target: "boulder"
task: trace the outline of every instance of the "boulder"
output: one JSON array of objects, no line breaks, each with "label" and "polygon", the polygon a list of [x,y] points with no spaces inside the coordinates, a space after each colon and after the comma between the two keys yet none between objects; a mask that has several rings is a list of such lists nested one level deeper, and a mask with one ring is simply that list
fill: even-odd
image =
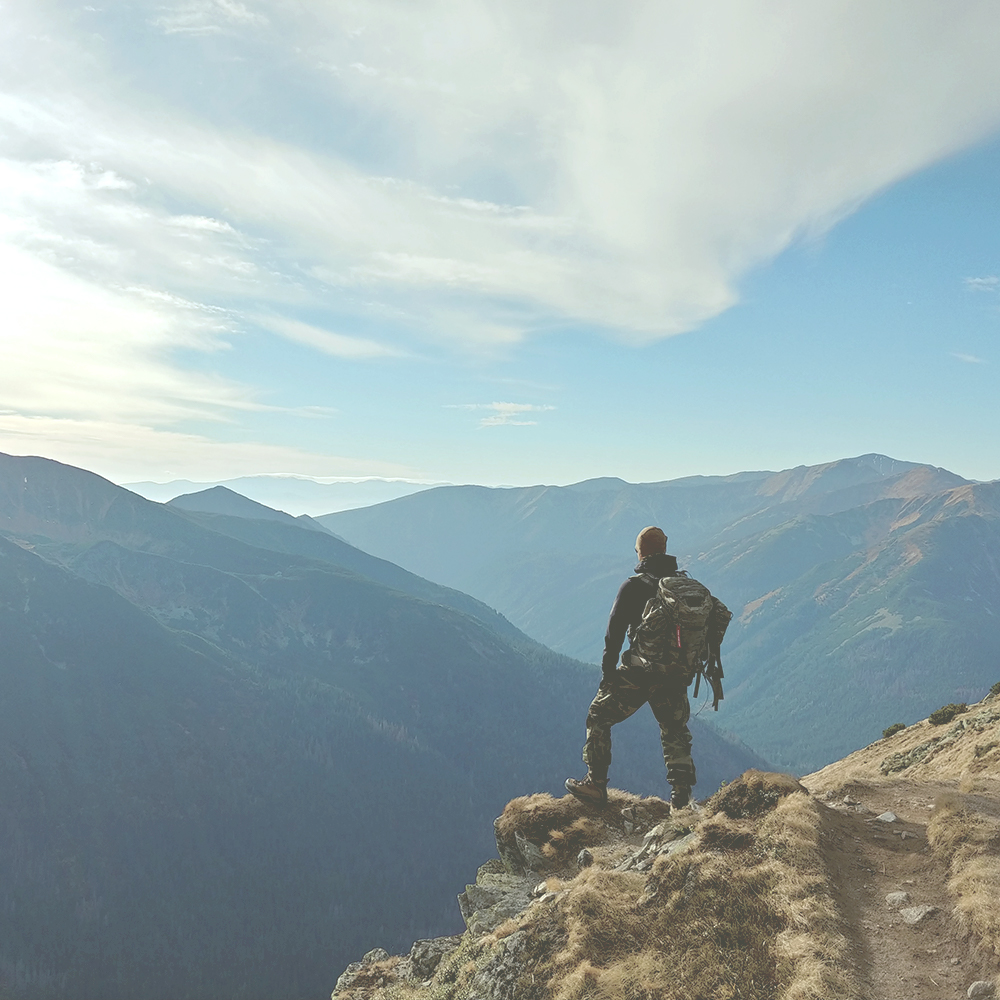
[{"label": "boulder", "polygon": [[434,973],[445,956],[458,947],[461,941],[461,935],[456,935],[429,939],[425,939],[414,942],[408,957],[410,977],[419,980],[429,979]]},{"label": "boulder", "polygon": [[938,912],[938,908],[934,906],[925,904],[917,906],[904,908],[899,911],[901,916],[905,923],[912,925],[916,925],[922,922],[932,915]]},{"label": "boulder", "polygon": [[526,909],[532,898],[533,880],[521,876],[504,873],[480,872],[475,884],[467,885],[466,890],[458,898],[459,906],[469,932],[475,935],[487,933],[505,921]]},{"label": "boulder", "polygon": [[389,958],[389,954],[384,948],[375,948],[366,953],[360,962],[351,963],[338,979],[333,992],[334,997],[338,991],[346,989],[353,984],[366,967]]}]

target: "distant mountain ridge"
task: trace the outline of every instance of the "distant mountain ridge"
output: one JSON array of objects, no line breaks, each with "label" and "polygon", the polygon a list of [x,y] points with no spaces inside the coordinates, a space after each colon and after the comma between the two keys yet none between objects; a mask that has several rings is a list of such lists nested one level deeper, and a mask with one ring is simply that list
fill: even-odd
[{"label": "distant mountain ridge", "polygon": [[600,656],[604,622],[618,585],[632,570],[631,550],[637,530],[650,523],[664,527],[681,564],[709,586],[738,613],[723,650],[728,682],[720,719],[776,763],[799,772],[816,768],[875,736],[886,725],[885,712],[917,717],[944,701],[979,698],[988,686],[1000,643],[987,623],[1000,614],[1000,521],[996,508],[997,484],[973,484],[944,469],[869,454],[819,466],[632,485],[611,479],[568,487],[491,490],[479,487],[441,488],[366,509],[329,515],[320,521],[360,547],[479,597],[548,646],[595,663]]},{"label": "distant mountain ridge", "polygon": [[193,493],[176,496],[167,502],[169,506],[188,511],[221,514],[253,519],[279,521],[326,532],[330,531],[309,515],[302,514],[296,517],[252,500],[224,486],[221,485]]},{"label": "distant mountain ridge", "polygon": [[176,480],[165,483],[146,481],[121,484],[126,488],[156,502],[168,502],[181,495],[201,492],[221,486],[247,498],[276,509],[314,516],[338,510],[370,505],[413,493],[439,484],[405,480],[373,478],[327,482],[300,476],[284,475],[256,475],[211,482],[195,482],[187,480]]}]

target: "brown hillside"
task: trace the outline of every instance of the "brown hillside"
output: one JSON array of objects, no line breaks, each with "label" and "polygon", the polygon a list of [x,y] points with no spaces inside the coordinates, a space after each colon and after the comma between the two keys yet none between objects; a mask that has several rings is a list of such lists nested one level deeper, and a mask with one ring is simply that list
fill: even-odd
[{"label": "brown hillside", "polygon": [[735,1000],[941,1000],[966,996],[974,984],[984,997],[1000,979],[1000,697],[971,707],[939,726],[925,720],[802,779],[750,771],[704,803],[671,815],[667,803],[612,790],[608,808],[600,812],[569,797],[530,796],[511,801],[495,825],[500,858],[484,865],[459,899],[468,929],[461,937],[416,943],[409,956],[392,957],[378,948],[344,972],[333,995],[338,1000],[487,1000],[632,1000],[731,998]]}]

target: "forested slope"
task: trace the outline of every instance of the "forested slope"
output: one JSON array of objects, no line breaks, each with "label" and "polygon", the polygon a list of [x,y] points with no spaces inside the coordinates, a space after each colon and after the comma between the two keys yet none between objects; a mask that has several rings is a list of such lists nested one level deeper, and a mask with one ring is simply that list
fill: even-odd
[{"label": "forested slope", "polygon": [[[0,807],[9,851],[0,856],[0,971],[11,995],[84,998],[304,997],[328,992],[330,977],[374,935],[398,948],[456,926],[453,887],[488,848],[492,819],[513,793],[559,788],[565,775],[577,772],[584,717],[597,672],[533,643],[484,606],[359,553],[321,531],[273,521],[215,520],[153,504],[86,472],[42,459],[0,458],[0,626],[5,641],[0,680]],[[664,782],[652,721],[645,732],[624,733],[616,745],[616,781],[640,791],[662,790]],[[696,742],[706,791],[756,761],[752,755],[698,726]],[[396,583],[393,587],[334,562],[340,557]]]}]

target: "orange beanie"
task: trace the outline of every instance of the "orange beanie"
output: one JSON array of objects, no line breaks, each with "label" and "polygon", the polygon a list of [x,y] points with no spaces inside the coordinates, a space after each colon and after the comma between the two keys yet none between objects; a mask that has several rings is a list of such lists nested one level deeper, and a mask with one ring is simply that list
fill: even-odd
[{"label": "orange beanie", "polygon": [[666,549],[667,535],[658,527],[650,526],[643,529],[637,537],[635,548],[640,559],[652,554],[665,553]]}]

